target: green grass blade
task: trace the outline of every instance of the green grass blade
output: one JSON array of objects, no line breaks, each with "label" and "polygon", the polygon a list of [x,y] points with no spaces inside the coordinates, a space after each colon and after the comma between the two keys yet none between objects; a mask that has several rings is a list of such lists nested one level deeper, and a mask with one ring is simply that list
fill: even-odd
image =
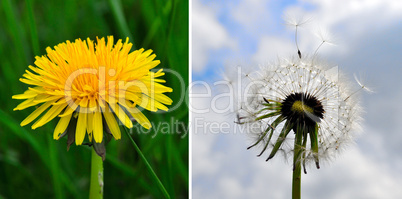
[{"label": "green grass blade", "polygon": [[30,145],[43,161],[45,165],[49,165],[49,162],[45,152],[46,152],[46,148],[45,150],[40,143],[35,139],[34,138],[31,133],[28,132],[23,128],[19,125],[19,123],[12,119],[10,115],[7,114],[7,113],[0,109],[0,119],[1,117],[0,123],[2,123],[6,126],[17,136],[22,140],[24,140]]},{"label": "green grass blade", "polygon": [[172,198],[175,198],[174,188],[174,184],[172,176],[173,176],[173,161],[172,154],[174,153],[173,148],[172,136],[170,131],[166,138],[167,139],[166,142],[167,142],[166,146],[165,155],[167,163],[167,174],[166,178],[168,182],[167,181],[166,186],[172,196]]},{"label": "green grass blade", "polygon": [[[48,150],[49,153],[50,169],[53,182],[54,189],[55,193],[55,198],[59,199],[63,199],[65,195],[62,184],[60,176],[61,171],[58,163],[57,154],[58,152],[53,139],[52,134],[48,133],[47,132],[48,141],[49,147],[48,145],[49,151]],[[47,128],[45,129],[50,129],[48,128]]]},{"label": "green grass blade", "polygon": [[159,188],[162,192],[165,197],[165,198],[170,199],[170,195],[169,194],[166,190],[162,183],[159,179],[149,163],[133,139],[130,135],[125,127],[123,127],[124,130],[131,141],[132,144],[142,160],[145,163],[146,167],[150,173],[153,179],[157,184]]},{"label": "green grass blade", "polygon": [[32,0],[26,0],[26,5],[27,7],[29,24],[31,36],[31,40],[34,54],[37,56],[41,55],[40,54],[40,48],[37,31],[34,17],[33,10]]},{"label": "green grass blade", "polygon": [[29,62],[27,61],[27,57],[23,49],[24,44],[20,29],[21,28],[17,25],[19,24],[17,20],[13,4],[10,0],[4,0],[2,1],[3,5],[3,9],[5,13],[10,33],[11,36],[18,55],[20,58],[20,60],[25,60],[23,61],[19,61],[21,65],[24,65]]},{"label": "green grass blade", "polygon": [[117,24],[122,37],[124,37],[122,38],[128,37],[132,40],[129,41],[133,44],[133,49],[136,49],[135,42],[134,44],[133,38],[134,40],[133,36],[130,31],[126,21],[124,17],[124,13],[122,8],[121,1],[119,0],[108,0],[109,4],[112,10],[113,15],[115,20]]}]

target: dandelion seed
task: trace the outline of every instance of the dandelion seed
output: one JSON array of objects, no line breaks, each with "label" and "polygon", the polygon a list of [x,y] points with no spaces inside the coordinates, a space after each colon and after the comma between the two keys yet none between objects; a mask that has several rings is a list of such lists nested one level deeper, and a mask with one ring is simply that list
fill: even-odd
[{"label": "dandelion seed", "polygon": [[291,26],[295,28],[295,42],[297,50],[298,57],[301,59],[302,58],[302,54],[299,48],[298,41],[298,28],[308,23],[311,19],[311,17],[301,16],[295,16],[297,15],[287,13],[283,16],[286,25]]},{"label": "dandelion seed", "polygon": [[357,78],[356,74],[352,74],[354,75],[355,82],[356,81],[361,88],[362,90],[363,88],[366,92],[370,93],[374,93],[374,90],[366,85],[363,79],[364,78],[359,77],[361,78]]},{"label": "dandelion seed", "polygon": [[162,68],[156,72],[150,71],[161,62],[155,59],[156,55],[152,54],[152,50],[136,50],[130,53],[132,45],[127,38],[124,44],[120,39],[114,45],[113,36],[109,36],[106,43],[104,38],[97,38],[96,44],[89,39],[85,40],[77,39],[73,42],[67,41],[56,46],[52,49],[48,47],[46,56],[36,57],[35,66],[28,66],[32,71],[26,70],[20,81],[31,86],[22,94],[14,95],[12,99],[26,99],[13,110],[21,110],[34,106],[39,106],[28,117],[21,122],[22,127],[39,118],[31,127],[35,129],[44,125],[57,117],[61,118],[54,130],[53,138],[57,140],[66,135],[68,136],[68,147],[74,142],[78,145],[82,145],[87,134],[90,143],[100,156],[104,157],[105,152],[104,143],[109,133],[117,140],[122,138],[116,117],[127,128],[133,128],[133,121],[137,121],[141,126],[147,129],[151,128],[151,123],[138,107],[142,107],[148,111],[169,110],[165,105],[172,105],[172,100],[163,93],[172,92],[172,89],[161,84],[166,80],[160,79],[164,74]]},{"label": "dandelion seed", "polygon": [[319,28],[316,33],[316,35],[319,39],[320,37],[321,42],[324,43],[331,45],[335,45],[336,42],[334,36],[328,31],[324,29],[320,28]]},{"label": "dandelion seed", "polygon": [[312,20],[312,17],[310,16],[302,15],[298,16],[293,13],[285,13],[283,17],[284,20],[286,25],[290,26],[299,27],[304,25],[308,23]]},{"label": "dandelion seed", "polygon": [[317,38],[318,37],[321,39],[321,43],[319,45],[316,49],[313,55],[314,58],[316,56],[318,51],[321,47],[324,44],[335,45],[335,42],[332,35],[327,31],[322,29],[318,29],[317,33],[316,31]]}]

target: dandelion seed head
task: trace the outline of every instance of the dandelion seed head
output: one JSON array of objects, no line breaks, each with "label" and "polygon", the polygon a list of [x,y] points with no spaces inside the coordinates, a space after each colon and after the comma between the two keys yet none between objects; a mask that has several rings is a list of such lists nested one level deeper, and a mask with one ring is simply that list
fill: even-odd
[{"label": "dandelion seed head", "polygon": [[[358,101],[351,91],[350,85],[339,71],[337,67],[334,69],[323,62],[307,57],[301,59],[297,58],[291,58],[283,59],[279,62],[261,67],[255,78],[248,83],[252,85],[248,91],[253,97],[243,103],[242,110],[238,112],[243,119],[243,125],[254,125],[252,132],[254,140],[254,144],[258,142],[258,150],[271,151],[280,137],[281,130],[283,129],[283,122],[276,126],[272,131],[272,135],[266,130],[275,125],[275,121],[282,117],[289,120],[293,120],[293,123],[303,123],[307,129],[312,128],[317,124],[318,128],[317,141],[318,139],[318,150],[316,151],[310,147],[311,141],[307,139],[301,159],[307,165],[314,162],[318,158],[323,161],[331,161],[350,144],[353,143],[353,139],[355,132],[359,128],[361,108]],[[285,137],[278,151],[287,159],[287,157],[292,157],[293,151],[294,136],[290,135]],[[276,109],[280,110],[277,115],[270,117],[264,117],[270,114],[274,113]],[[293,133],[296,131],[294,126]]]}]

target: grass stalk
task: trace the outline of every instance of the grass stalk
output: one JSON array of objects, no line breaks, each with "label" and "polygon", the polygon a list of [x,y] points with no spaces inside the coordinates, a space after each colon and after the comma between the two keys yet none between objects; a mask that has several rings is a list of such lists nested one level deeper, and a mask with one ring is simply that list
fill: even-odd
[{"label": "grass stalk", "polygon": [[17,16],[15,12],[15,6],[14,6],[12,1],[8,0],[3,0],[2,3],[3,8],[6,18],[8,27],[8,31],[10,31],[13,43],[17,53],[20,59],[15,61],[18,61],[20,65],[26,65],[26,63],[28,63],[26,54],[25,53],[23,49],[24,44],[22,36],[22,31],[20,30],[19,23]]},{"label": "grass stalk", "polygon": [[35,17],[34,19],[32,0],[26,0],[26,3],[28,14],[29,23],[32,46],[34,54],[34,55],[39,56],[40,54],[40,47],[39,42],[36,25],[35,22]]},{"label": "grass stalk", "polygon": [[112,10],[113,15],[116,22],[118,26],[118,28],[123,37],[128,37],[131,39],[130,41],[133,45],[132,49],[136,49],[135,43],[134,43],[132,34],[131,33],[127,23],[125,19],[124,14],[120,0],[108,0],[109,4]]},{"label": "grass stalk", "polygon": [[53,182],[53,186],[55,194],[55,198],[59,199],[63,199],[65,194],[64,193],[62,184],[60,176],[60,168],[58,164],[57,153],[57,149],[54,142],[56,141],[52,139],[52,134],[49,133],[47,136],[48,137],[47,142],[48,140],[49,154],[50,168]]},{"label": "grass stalk", "polygon": [[162,183],[159,179],[149,163],[138,146],[130,135],[125,127],[123,127],[124,130],[131,141],[132,144],[142,160],[145,163],[146,167],[151,175],[153,180],[156,182],[159,188],[165,197],[166,199],[170,199],[170,195],[169,194],[165,188]]}]

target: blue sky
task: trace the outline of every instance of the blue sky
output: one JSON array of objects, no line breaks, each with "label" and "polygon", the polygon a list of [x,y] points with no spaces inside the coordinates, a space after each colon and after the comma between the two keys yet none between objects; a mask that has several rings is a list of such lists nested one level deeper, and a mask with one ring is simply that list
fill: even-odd
[{"label": "blue sky", "polygon": [[[398,1],[323,1],[315,0],[293,1],[240,0],[234,1],[209,1],[193,0],[192,5],[192,39],[193,81],[204,81],[209,84],[214,95],[219,95],[221,89],[213,83],[223,78],[221,73],[230,73],[236,64],[253,71],[258,65],[273,61],[278,57],[288,57],[296,52],[294,44],[294,29],[285,26],[282,18],[285,12],[291,15],[312,17],[310,23],[299,30],[299,45],[302,53],[312,53],[321,41],[315,34],[319,30],[328,30],[335,45],[324,45],[319,52],[320,57],[339,67],[349,79],[353,81],[353,74],[360,76],[376,91],[374,94],[360,93],[365,110],[362,134],[356,140],[356,144],[350,147],[338,158],[330,164],[324,164],[320,170],[310,168],[308,174],[302,176],[302,197],[307,198],[396,198],[402,194],[402,159],[400,153],[402,149],[402,130],[400,117],[402,96],[402,57],[402,41],[400,37],[402,33],[402,4]],[[256,158],[257,151],[245,150],[250,143],[250,139],[247,135],[235,132],[233,123],[234,117],[230,110],[224,113],[211,110],[206,113],[194,113],[191,124],[193,128],[192,140],[193,198],[290,198],[291,184],[291,165],[279,159],[267,163],[262,159]],[[192,97],[192,108],[207,108],[223,106],[224,102],[213,100],[214,96],[201,98]],[[214,122],[227,123],[230,128],[219,133],[219,129],[210,126]],[[205,93],[205,88],[196,85],[191,93]]]},{"label": "blue sky", "polygon": [[[235,43],[236,47],[230,46],[222,46],[222,48],[216,49],[212,49],[208,52],[210,56],[204,70],[193,73],[193,80],[202,80],[213,75],[219,75],[220,71],[216,68],[222,68],[224,60],[230,60],[237,59],[246,60],[256,53],[258,46],[259,38],[264,35],[276,35],[285,34],[289,40],[293,38],[293,32],[290,30],[286,31],[287,27],[283,19],[284,11],[287,6],[295,5],[298,1],[252,1],[261,5],[261,7],[265,7],[270,9],[261,9],[260,12],[269,11],[265,13],[259,13],[254,16],[254,20],[250,21],[248,25],[245,25],[230,13],[243,1],[236,1],[198,1],[194,1],[196,5],[201,3],[207,6],[211,11],[215,11],[219,9],[219,12],[214,12],[216,21],[225,29],[228,35]],[[314,9],[315,6],[310,4],[303,4],[305,9],[308,10]],[[251,5],[250,8],[246,8],[241,12],[253,12]]]}]

